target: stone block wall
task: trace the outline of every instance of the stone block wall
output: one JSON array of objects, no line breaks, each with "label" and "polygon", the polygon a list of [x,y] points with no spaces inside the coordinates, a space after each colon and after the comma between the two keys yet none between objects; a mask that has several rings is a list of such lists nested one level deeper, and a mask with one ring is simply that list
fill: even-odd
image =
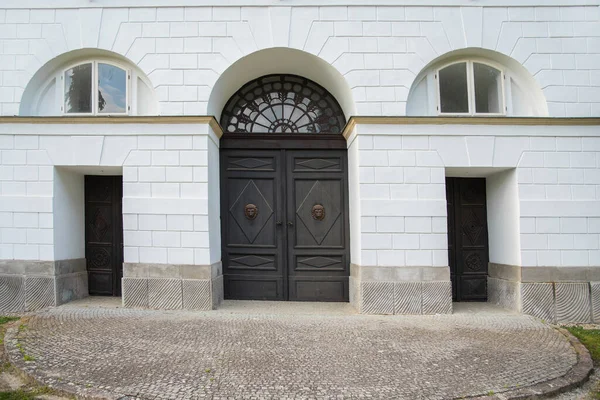
[{"label": "stone block wall", "polygon": [[206,115],[211,91],[221,74],[236,61],[257,50],[275,47],[287,47],[301,50],[319,57],[331,65],[342,75],[351,89],[358,115],[405,115],[407,98],[414,79],[424,67],[437,57],[457,49],[478,48],[493,50],[513,58],[530,72],[544,92],[550,117],[600,116],[600,7],[582,2],[564,2],[563,6],[516,6],[477,7],[469,3],[467,7],[453,6],[402,6],[374,6],[369,3],[350,5],[292,6],[250,1],[236,7],[183,7],[166,0],[157,8],[157,2],[143,1],[132,3],[132,7],[100,7],[93,4],[77,9],[68,1],[54,0],[57,9],[24,9],[14,8],[0,9],[0,38],[3,43],[0,101],[1,115],[18,115],[24,89],[41,66],[56,57],[73,50],[95,48],[111,51],[129,59],[147,74],[158,96],[160,115]]},{"label": "stone block wall", "polygon": [[[3,311],[22,311],[50,305],[58,305],[88,295],[85,259],[83,209],[83,174],[123,175],[123,218],[124,262],[129,266],[123,282],[124,304],[134,306],[145,305],[156,308],[191,308],[210,309],[222,299],[221,268],[213,269],[214,274],[196,278],[197,271],[220,262],[218,171],[218,138],[207,123],[175,126],[145,125],[143,135],[137,134],[141,126],[125,125],[51,125],[43,127],[14,124],[3,125],[0,137],[1,176],[0,185],[0,258],[5,265],[0,269],[1,301]],[[168,273],[186,266],[187,275]],[[153,274],[143,275],[148,264],[153,265]],[[79,259],[78,264],[65,260],[65,256]],[[144,282],[131,281],[144,276]],[[79,213],[79,218],[70,218]]]}]

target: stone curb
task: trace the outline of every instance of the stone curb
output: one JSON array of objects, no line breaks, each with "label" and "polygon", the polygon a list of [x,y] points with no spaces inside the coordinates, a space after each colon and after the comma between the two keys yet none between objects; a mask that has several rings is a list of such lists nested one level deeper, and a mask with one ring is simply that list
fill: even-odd
[{"label": "stone curb", "polygon": [[467,397],[467,398],[477,400],[491,399],[510,400],[540,399],[557,395],[568,391],[580,386],[586,382],[593,370],[593,362],[589,353],[585,346],[574,336],[564,328],[555,328],[555,330],[565,336],[577,354],[577,363],[564,375],[560,377],[526,387],[507,391],[490,396]]},{"label": "stone curb", "polygon": [[[61,382],[56,379],[48,378],[41,375],[38,371],[34,361],[24,361],[21,353],[17,346],[18,325],[9,326],[5,333],[4,342],[5,357],[21,376],[25,379],[36,383],[42,386],[47,386],[54,390],[57,394],[68,397],[76,396],[77,399],[88,400],[115,400],[124,398],[129,399],[135,399],[133,397],[111,393],[95,388],[82,388],[73,383],[69,383]],[[20,321],[15,322],[20,324]]]},{"label": "stone curb", "polygon": [[[593,364],[590,354],[583,344],[564,328],[554,328],[568,340],[577,354],[577,362],[565,375],[527,387],[511,390],[489,396],[471,396],[461,397],[461,399],[486,400],[520,400],[545,398],[566,392],[579,386],[586,382],[593,370]],[[91,400],[112,400],[135,399],[135,395],[116,394],[97,388],[83,388],[81,384],[60,382],[56,379],[44,377],[38,372],[34,361],[24,361],[21,353],[17,346],[18,327],[15,323],[6,330],[4,341],[5,352],[4,356],[19,372],[25,378],[33,381],[41,385],[46,385],[62,395],[71,396],[75,395],[78,399]]]}]

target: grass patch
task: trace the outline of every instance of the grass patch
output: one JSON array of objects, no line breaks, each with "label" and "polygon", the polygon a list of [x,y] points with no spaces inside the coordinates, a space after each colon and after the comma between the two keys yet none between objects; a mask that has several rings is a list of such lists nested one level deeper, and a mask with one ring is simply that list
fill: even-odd
[{"label": "grass patch", "polygon": [[[600,366],[600,330],[589,329],[585,329],[579,326],[574,326],[570,327],[564,327],[573,335],[588,349],[596,367]],[[595,400],[600,400],[600,384],[590,391],[590,399]]]},{"label": "grass patch", "polygon": [[0,325],[6,324],[6,323],[18,320],[19,319],[18,317],[14,317],[0,316]]},{"label": "grass patch", "polygon": [[16,390],[18,391],[4,392],[0,392],[0,400],[34,400],[35,398],[35,394],[21,390]]},{"label": "grass patch", "polygon": [[579,339],[582,344],[587,348],[596,366],[600,365],[600,330],[586,329],[579,326],[574,326],[572,327],[565,327],[569,332]]}]

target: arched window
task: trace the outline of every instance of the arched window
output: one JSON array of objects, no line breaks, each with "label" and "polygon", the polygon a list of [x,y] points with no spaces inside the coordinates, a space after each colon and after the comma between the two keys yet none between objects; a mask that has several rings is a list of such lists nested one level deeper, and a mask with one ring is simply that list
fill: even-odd
[{"label": "arched window", "polygon": [[541,90],[529,73],[521,66],[502,55],[490,54],[494,58],[506,58],[506,64],[486,57],[471,57],[467,58],[453,57],[453,59],[435,62],[420,73],[410,91],[407,106],[407,115],[414,116],[453,116],[543,116],[547,114],[547,107]]},{"label": "arched window", "polygon": [[113,63],[97,61],[90,61],[76,64],[67,68],[62,75],[61,79],[64,98],[64,103],[61,107],[61,111],[65,114],[89,114],[93,115],[104,114],[114,114],[127,115],[131,108],[128,101],[131,75],[125,68]]},{"label": "arched window", "polygon": [[236,133],[271,133],[294,134],[317,134],[322,133],[337,134],[342,132],[346,123],[345,117],[339,104],[333,96],[321,86],[310,80],[294,75],[286,75],[278,74],[264,76],[246,84],[229,99],[222,113],[221,124],[225,132]]},{"label": "arched window", "polygon": [[158,113],[158,102],[150,81],[138,67],[121,56],[105,51],[94,51],[97,55],[88,50],[66,53],[48,62],[32,77],[25,90],[21,103],[20,115],[47,116],[91,116],[114,115],[118,116],[135,115],[153,115]]}]

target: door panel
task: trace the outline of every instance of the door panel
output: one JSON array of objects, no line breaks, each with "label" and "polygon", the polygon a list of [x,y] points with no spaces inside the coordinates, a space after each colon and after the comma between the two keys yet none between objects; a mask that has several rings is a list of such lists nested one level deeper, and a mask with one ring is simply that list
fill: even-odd
[{"label": "door panel", "polygon": [[447,178],[449,250],[449,257],[453,287],[453,298],[457,301],[487,301],[487,294],[488,258],[489,260],[486,202],[486,186],[485,179],[473,178]]},{"label": "door panel", "polygon": [[333,150],[321,151],[287,151],[287,191],[288,219],[293,221],[293,225],[288,227],[288,250],[289,299],[299,301],[348,301],[348,284],[349,266],[347,253],[349,240],[347,233],[348,227],[348,211],[346,161],[346,152]]},{"label": "door panel", "polygon": [[226,298],[238,299],[284,300],[285,294],[283,258],[284,228],[276,223],[283,217],[281,195],[281,153],[277,151],[252,151],[229,150],[221,152],[221,161],[222,169],[221,212],[223,243],[224,284]]},{"label": "door panel", "polygon": [[122,207],[122,176],[85,176],[85,214],[86,264],[88,273],[89,291],[90,295],[98,295],[121,296],[121,287],[123,252]]},{"label": "door panel", "polygon": [[[226,299],[294,300],[299,301],[347,301],[349,267],[348,244],[348,213],[346,155],[345,150],[262,150],[256,151],[221,149],[221,177],[223,257]],[[256,216],[248,217],[245,207],[250,204],[255,206]]]}]

